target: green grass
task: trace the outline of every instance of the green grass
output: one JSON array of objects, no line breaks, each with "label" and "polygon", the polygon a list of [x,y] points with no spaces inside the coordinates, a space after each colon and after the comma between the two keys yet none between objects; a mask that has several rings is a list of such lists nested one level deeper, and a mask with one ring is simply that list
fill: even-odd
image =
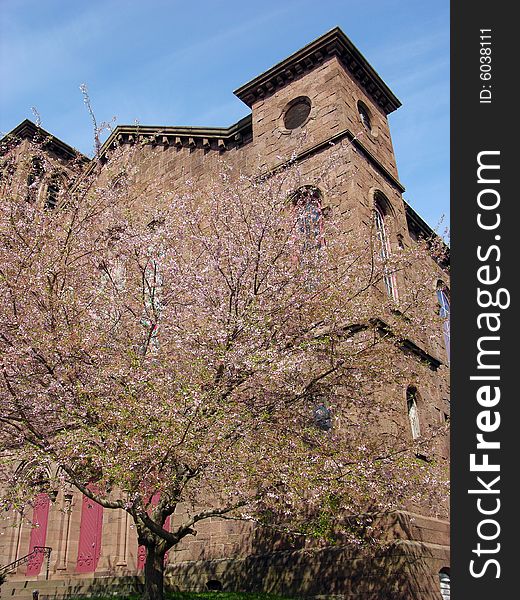
[{"label": "green grass", "polygon": [[166,597],[169,600],[189,600],[193,599],[204,600],[288,600],[290,599],[285,599],[279,596],[253,593],[241,593],[219,592],[207,592],[203,593],[176,593]]},{"label": "green grass", "polygon": [[[273,595],[257,593],[244,593],[222,592],[205,592],[201,593],[179,592],[165,592],[165,600],[291,600],[291,599]],[[130,595],[104,597],[89,598],[89,600],[139,600],[140,595],[132,594]]]}]

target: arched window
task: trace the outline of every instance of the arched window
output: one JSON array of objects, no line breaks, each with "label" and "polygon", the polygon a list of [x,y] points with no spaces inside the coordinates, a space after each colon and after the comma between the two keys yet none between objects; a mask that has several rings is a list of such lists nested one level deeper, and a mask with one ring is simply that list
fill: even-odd
[{"label": "arched window", "polygon": [[34,156],[36,157],[32,157],[30,170],[27,179],[27,199],[29,202],[33,202],[37,199],[38,193],[39,188],[44,171],[43,163],[40,157]]},{"label": "arched window", "polygon": [[318,385],[309,392],[308,398],[309,406],[312,416],[312,424],[319,429],[323,431],[330,431],[333,426],[333,417],[328,400],[328,390],[324,387]]},{"label": "arched window", "polygon": [[305,186],[296,191],[292,197],[293,205],[295,209],[296,217],[295,226],[297,234],[303,239],[303,249],[318,248],[323,244],[323,217],[321,197],[321,193],[315,186]]},{"label": "arched window", "polygon": [[49,209],[53,209],[56,207],[61,187],[61,177],[56,173],[52,175],[52,176],[48,184],[45,202],[45,208]]},{"label": "arched window", "polygon": [[449,569],[443,568],[439,573],[439,579],[440,591],[442,600],[450,600],[450,578]]},{"label": "arched window", "polygon": [[407,390],[407,411],[411,429],[412,437],[415,440],[421,436],[419,418],[417,403],[417,391],[415,387],[410,386]]},{"label": "arched window", "polygon": [[313,408],[313,419],[316,426],[320,429],[324,431],[330,431],[332,428],[332,415],[331,411],[324,402],[320,402]]},{"label": "arched window", "polygon": [[160,265],[161,254],[156,258],[150,258],[147,262],[142,274],[142,288],[144,308],[144,313],[140,323],[144,326],[145,335],[145,339],[141,347],[141,353],[144,355],[149,347],[153,351],[159,350],[159,342],[158,333],[160,317],[163,309],[162,300],[162,292],[163,280]]},{"label": "arched window", "polygon": [[371,121],[368,109],[362,102],[358,102],[358,111],[360,119],[364,127],[369,131],[371,131],[372,127],[371,125]]},{"label": "arched window", "polygon": [[448,361],[449,364],[450,360],[450,300],[449,291],[443,282],[439,281],[437,285],[437,298],[439,306],[439,311],[440,317],[444,320],[442,325],[444,338]]},{"label": "arched window", "polygon": [[380,255],[383,262],[383,266],[384,272],[383,279],[387,293],[394,301],[398,300],[397,288],[395,274],[388,269],[387,263],[391,253],[391,249],[386,226],[386,221],[388,201],[382,195],[375,195],[374,214],[374,219],[376,234]]}]

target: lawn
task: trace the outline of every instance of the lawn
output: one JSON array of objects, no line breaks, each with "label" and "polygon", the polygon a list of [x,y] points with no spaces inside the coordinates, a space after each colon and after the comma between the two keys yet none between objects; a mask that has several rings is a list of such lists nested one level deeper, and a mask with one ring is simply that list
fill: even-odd
[{"label": "lawn", "polygon": [[290,599],[277,596],[259,593],[244,593],[222,592],[204,592],[202,593],[173,593],[167,596],[167,600],[189,600],[193,599],[200,600],[290,600]]},{"label": "lawn", "polygon": [[289,600],[289,599],[271,595],[252,593],[213,592],[207,592],[203,593],[175,593],[167,597],[170,600],[188,600],[192,599],[207,600]]},{"label": "lawn", "polygon": [[[273,595],[257,593],[244,593],[222,592],[187,593],[179,592],[167,592],[165,595],[165,600],[291,600],[291,599]],[[139,600],[140,596],[135,594],[120,596],[105,596],[93,598],[89,598],[89,600]]]}]

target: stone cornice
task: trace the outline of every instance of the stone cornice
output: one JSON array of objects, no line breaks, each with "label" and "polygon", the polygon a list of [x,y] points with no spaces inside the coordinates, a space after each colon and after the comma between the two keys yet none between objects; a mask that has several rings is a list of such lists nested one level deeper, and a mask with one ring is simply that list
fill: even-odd
[{"label": "stone cornice", "polygon": [[184,147],[223,151],[240,146],[252,136],[252,116],[248,115],[228,128],[164,126],[118,125],[102,146],[100,153],[102,157],[111,147],[126,143],[136,143],[169,146],[180,148]]},{"label": "stone cornice", "polygon": [[78,160],[81,162],[86,163],[91,160],[61,140],[51,134],[28,119],[27,118],[1,139],[0,153],[4,154],[12,143],[16,144],[23,139],[28,139],[32,141],[38,140],[53,151],[59,156],[67,160]]},{"label": "stone cornice", "polygon": [[[440,366],[444,364],[439,358],[433,356],[426,350],[410,339],[404,339],[399,340],[398,345],[403,352],[412,354],[419,360],[427,364],[431,370],[436,371]],[[394,336],[393,330],[391,326],[379,318],[374,318],[373,323],[380,332],[393,338]],[[395,315],[400,315],[399,311],[395,311]]]},{"label": "stone cornice", "polygon": [[310,71],[327,59],[336,56],[347,70],[360,84],[385,113],[389,114],[401,106],[401,103],[360,52],[340,28],[336,27],[260,75],[234,91],[235,95],[250,107],[259,99],[269,96],[293,80]]},{"label": "stone cornice", "polygon": [[[405,191],[403,184],[395,177],[384,166],[348,128],[337,133],[333,136],[321,141],[314,145],[301,151],[293,160],[299,162],[312,155],[331,147],[347,138],[357,150],[359,150],[378,172],[393,186],[401,193]],[[273,173],[286,166],[291,161],[284,161],[271,168],[268,173]]]}]

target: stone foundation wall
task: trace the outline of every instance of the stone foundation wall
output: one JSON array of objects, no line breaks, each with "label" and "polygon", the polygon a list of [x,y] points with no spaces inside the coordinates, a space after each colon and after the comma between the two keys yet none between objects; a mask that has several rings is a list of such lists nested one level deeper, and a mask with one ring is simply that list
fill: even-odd
[{"label": "stone foundation wall", "polygon": [[223,591],[269,592],[297,599],[322,597],[327,598],[332,597],[350,600],[439,600],[439,571],[449,565],[449,551],[447,546],[412,542],[402,542],[386,552],[382,552],[374,557],[360,557],[349,548],[329,548],[313,551],[279,552],[236,559],[184,562],[169,566],[167,572],[167,587],[173,590],[204,592],[219,583]]}]

